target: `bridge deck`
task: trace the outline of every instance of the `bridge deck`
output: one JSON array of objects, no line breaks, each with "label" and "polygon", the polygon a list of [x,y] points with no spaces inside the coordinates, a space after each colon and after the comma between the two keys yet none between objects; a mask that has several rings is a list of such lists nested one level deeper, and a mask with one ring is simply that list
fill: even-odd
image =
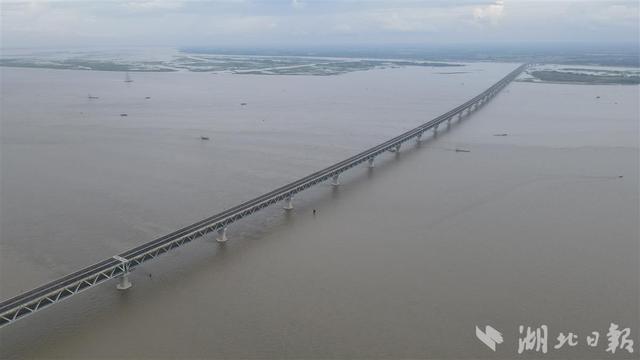
[{"label": "bridge deck", "polygon": [[26,316],[112,278],[121,276],[140,264],[213,231],[225,228],[230,224],[269,206],[284,200],[291,196],[354,167],[421,135],[429,129],[436,128],[439,124],[467,111],[469,112],[488,101],[522,72],[526,68],[526,64],[520,66],[482,93],[453,109],[413,129],[342,161],[262,195],[195,223],[75,272],[9,299],[0,303],[0,328]]}]

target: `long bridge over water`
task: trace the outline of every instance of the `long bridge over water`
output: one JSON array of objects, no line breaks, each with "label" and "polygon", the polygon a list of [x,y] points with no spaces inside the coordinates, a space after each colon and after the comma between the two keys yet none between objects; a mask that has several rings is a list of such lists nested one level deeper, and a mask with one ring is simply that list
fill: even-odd
[{"label": "long bridge over water", "polygon": [[478,95],[453,109],[421,125],[389,140],[342,161],[262,195],[166,235],[94,264],[0,303],[0,327],[5,326],[56,303],[112,279],[117,278],[117,289],[125,290],[132,286],[128,274],[141,264],[188,243],[211,232],[217,232],[217,241],[223,243],[227,241],[226,230],[229,225],[272,205],[284,202],[286,211],[293,208],[293,196],[317,184],[330,180],[332,185],[338,186],[340,174],[358,165],[365,163],[372,168],[376,157],[388,151],[399,152],[402,144],[414,139],[420,141],[424,133],[429,130],[437,131],[439,125],[467,115],[485,104],[514,79],[526,68],[526,64],[520,66],[496,83]]}]

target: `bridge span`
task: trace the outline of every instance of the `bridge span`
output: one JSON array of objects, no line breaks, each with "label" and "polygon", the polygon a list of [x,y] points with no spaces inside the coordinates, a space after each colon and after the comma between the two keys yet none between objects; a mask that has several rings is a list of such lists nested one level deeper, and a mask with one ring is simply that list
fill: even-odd
[{"label": "bridge span", "polygon": [[262,195],[166,235],[109,258],[4,301],[0,302],[0,328],[113,278],[117,279],[117,289],[124,290],[130,288],[129,273],[139,265],[212,232],[217,232],[217,241],[223,243],[227,241],[226,230],[229,225],[262,209],[281,202],[285,203],[284,209],[289,210],[293,208],[293,196],[323,181],[331,180],[332,185],[338,186],[340,174],[362,163],[367,163],[369,167],[373,167],[375,158],[388,151],[399,151],[402,144],[413,139],[420,141],[425,132],[432,129],[436,132],[439,125],[469,114],[485,104],[514,79],[526,68],[526,64],[520,66],[480,94],[451,110],[417,127],[387,141],[321,170]]}]

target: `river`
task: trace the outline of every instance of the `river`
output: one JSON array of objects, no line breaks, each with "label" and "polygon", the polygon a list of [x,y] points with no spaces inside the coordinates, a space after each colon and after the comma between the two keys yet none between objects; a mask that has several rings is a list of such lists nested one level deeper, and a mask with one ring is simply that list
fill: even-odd
[{"label": "river", "polygon": [[[220,246],[209,236],[142,266],[130,276],[134,287],[123,293],[109,282],[0,330],[2,358],[473,358],[512,358],[517,356],[518,326],[549,326],[549,357],[604,358],[605,334],[611,321],[629,328],[638,348],[639,318],[639,87],[553,84],[513,82],[480,111],[395,154],[384,155],[373,169],[357,168],[344,175],[339,189],[324,183],[296,196],[292,213],[275,206],[229,227],[227,244]],[[5,299],[208,216],[359,152],[428,120],[473,97],[508,73],[517,64],[471,63],[454,75],[441,68],[406,67],[355,72],[336,76],[273,76],[194,73],[134,73],[130,84],[117,72],[1,68],[0,185],[0,298]],[[502,332],[505,340],[494,353],[475,338],[475,326],[491,325]],[[580,334],[581,345],[553,350],[558,332]],[[583,339],[593,331],[601,332],[600,347],[587,347]]]}]

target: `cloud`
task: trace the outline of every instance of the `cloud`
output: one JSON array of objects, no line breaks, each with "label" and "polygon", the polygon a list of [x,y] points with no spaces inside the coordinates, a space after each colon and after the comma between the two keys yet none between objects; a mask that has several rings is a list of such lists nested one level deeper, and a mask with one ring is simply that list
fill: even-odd
[{"label": "cloud", "polygon": [[437,24],[441,22],[443,18],[437,11],[418,9],[391,9],[382,11],[374,11],[367,14],[366,17],[373,22],[373,27],[382,30],[401,32],[429,32],[437,29]]},{"label": "cloud", "polygon": [[640,12],[639,5],[637,2],[634,4],[614,4],[608,5],[604,4],[596,11],[590,12],[588,17],[591,21],[603,26],[607,26],[612,24],[623,25],[637,25],[640,21]]},{"label": "cloud", "polygon": [[242,35],[269,32],[278,27],[278,22],[276,17],[266,16],[255,16],[227,17],[213,16],[209,18],[208,24],[202,26],[202,29],[211,35],[223,34],[230,35]]},{"label": "cloud", "polygon": [[304,7],[305,7],[305,3],[300,0],[292,0],[291,2],[291,6],[295,9],[300,9]]},{"label": "cloud", "polygon": [[305,44],[346,42],[359,43],[457,42],[534,41],[639,41],[639,3],[635,1],[609,0],[592,1],[550,0],[333,0],[132,0],[76,1],[46,0],[0,0],[0,23],[2,47],[91,45],[126,46],[142,44],[174,46],[187,45],[233,45]]},{"label": "cloud", "polygon": [[494,3],[486,6],[478,6],[473,9],[473,16],[475,21],[482,24],[497,25],[500,20],[504,15],[504,1],[498,0]]},{"label": "cloud", "polygon": [[128,1],[121,4],[126,8],[130,10],[137,11],[162,10],[170,10],[179,8],[183,6],[183,1],[175,0],[138,0],[134,1]]}]

